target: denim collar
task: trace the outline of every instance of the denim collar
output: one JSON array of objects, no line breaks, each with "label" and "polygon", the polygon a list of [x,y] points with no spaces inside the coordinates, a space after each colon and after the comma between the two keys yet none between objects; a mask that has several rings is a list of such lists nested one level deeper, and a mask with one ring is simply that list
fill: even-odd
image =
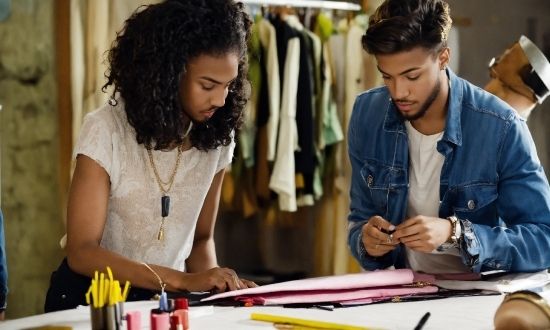
[{"label": "denim collar", "polygon": [[[463,94],[462,82],[460,80],[448,66],[446,69],[447,76],[449,77],[452,88],[450,89],[447,115],[446,118],[445,131],[442,140],[450,142],[456,145],[462,145],[461,117]],[[404,122],[398,114],[398,110],[390,98],[388,102],[384,124],[384,130],[390,132],[401,132],[405,133],[406,130]]]}]

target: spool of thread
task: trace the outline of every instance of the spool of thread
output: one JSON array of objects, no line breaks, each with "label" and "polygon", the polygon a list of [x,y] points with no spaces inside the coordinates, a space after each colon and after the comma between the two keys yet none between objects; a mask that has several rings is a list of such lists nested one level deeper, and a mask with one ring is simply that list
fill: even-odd
[{"label": "spool of thread", "polygon": [[175,303],[174,299],[167,299],[167,312],[171,312],[175,310]]},{"label": "spool of thread", "polygon": [[168,313],[163,313],[159,314],[151,313],[151,324],[150,329],[153,330],[166,330],[170,329],[170,318]]},{"label": "spool of thread", "polygon": [[175,310],[188,310],[188,300],[185,298],[179,298],[175,299]]},{"label": "spool of thread", "polygon": [[181,317],[183,326],[183,330],[188,330],[189,328],[189,311],[185,309],[179,309],[181,310],[176,310],[173,312],[173,316],[176,316]]},{"label": "spool of thread", "polygon": [[184,330],[183,320],[183,316],[180,314],[175,314],[170,317],[170,326],[171,326],[170,330]]},{"label": "spool of thread", "polygon": [[141,330],[141,313],[138,311],[131,311],[126,314],[126,318],[127,330]]}]

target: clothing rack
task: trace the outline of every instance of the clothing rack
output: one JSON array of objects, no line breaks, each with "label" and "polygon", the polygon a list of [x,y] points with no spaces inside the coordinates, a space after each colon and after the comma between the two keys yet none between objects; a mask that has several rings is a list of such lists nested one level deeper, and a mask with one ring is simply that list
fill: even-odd
[{"label": "clothing rack", "polygon": [[312,0],[237,0],[245,4],[270,5],[276,5],[296,7],[320,8],[329,9],[335,9],[353,11],[357,11],[361,10],[361,5],[349,2],[332,1]]}]

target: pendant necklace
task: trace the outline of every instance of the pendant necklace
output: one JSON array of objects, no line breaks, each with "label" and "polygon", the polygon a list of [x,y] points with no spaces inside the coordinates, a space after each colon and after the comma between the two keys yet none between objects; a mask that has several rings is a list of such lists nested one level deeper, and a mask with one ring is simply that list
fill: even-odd
[{"label": "pendant necklace", "polygon": [[[149,155],[150,164],[153,170],[158,186],[162,193],[161,202],[161,223],[159,231],[157,237],[157,239],[162,241],[164,238],[164,225],[165,219],[169,214],[170,202],[170,198],[168,194],[173,184],[180,163],[182,152],[182,144],[178,148],[178,152],[175,166],[173,171],[167,183],[161,180],[154,162],[152,153],[151,149],[147,149],[148,157]],[[183,137],[183,141],[187,137],[192,127],[193,123],[191,121],[186,133]]]}]

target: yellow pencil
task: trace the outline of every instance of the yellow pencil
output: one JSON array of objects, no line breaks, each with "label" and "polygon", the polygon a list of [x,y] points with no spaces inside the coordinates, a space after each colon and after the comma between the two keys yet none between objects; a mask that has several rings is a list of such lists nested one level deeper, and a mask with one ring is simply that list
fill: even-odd
[{"label": "yellow pencil", "polygon": [[98,308],[98,293],[97,282],[96,280],[92,280],[92,292],[93,306],[94,308]]},{"label": "yellow pencil", "polygon": [[318,329],[328,329],[351,330],[375,330],[380,328],[371,328],[355,326],[319,321],[311,320],[280,316],[266,314],[252,313],[250,318],[253,320],[270,322],[281,325],[282,324],[299,327],[304,327]]},{"label": "yellow pencil", "polygon": [[90,299],[90,295],[93,289],[92,285],[90,285],[89,289],[85,296],[86,296],[86,301],[89,306],[91,301]]},{"label": "yellow pencil", "polygon": [[93,289],[92,295],[93,299],[93,304],[95,308],[99,307],[98,305],[99,303],[98,294],[99,296],[98,283],[99,280],[98,271],[95,271],[94,278],[92,281]]},{"label": "yellow pencil", "polygon": [[110,283],[109,279],[106,278],[105,280],[104,287],[104,301],[107,305],[108,304],[109,296],[110,287]]},{"label": "yellow pencil", "polygon": [[105,267],[107,268],[107,272],[108,272],[109,279],[111,282],[112,283],[114,279],[113,276],[113,274],[109,266]]},{"label": "yellow pencil", "polygon": [[274,326],[276,329],[283,330],[316,330],[320,328],[305,327],[307,326],[292,325],[276,323],[275,322]]},{"label": "yellow pencil", "polygon": [[126,301],[128,294],[130,286],[130,282],[127,280],[125,284],[124,290],[122,296],[122,300],[125,301]]},{"label": "yellow pencil", "polygon": [[115,298],[114,303],[121,301],[121,291],[120,282],[117,280],[115,280],[115,287],[114,285],[115,293]]},{"label": "yellow pencil", "polygon": [[98,304],[101,309],[104,305],[104,285],[105,277],[104,273],[101,273],[100,276],[98,292]]}]

